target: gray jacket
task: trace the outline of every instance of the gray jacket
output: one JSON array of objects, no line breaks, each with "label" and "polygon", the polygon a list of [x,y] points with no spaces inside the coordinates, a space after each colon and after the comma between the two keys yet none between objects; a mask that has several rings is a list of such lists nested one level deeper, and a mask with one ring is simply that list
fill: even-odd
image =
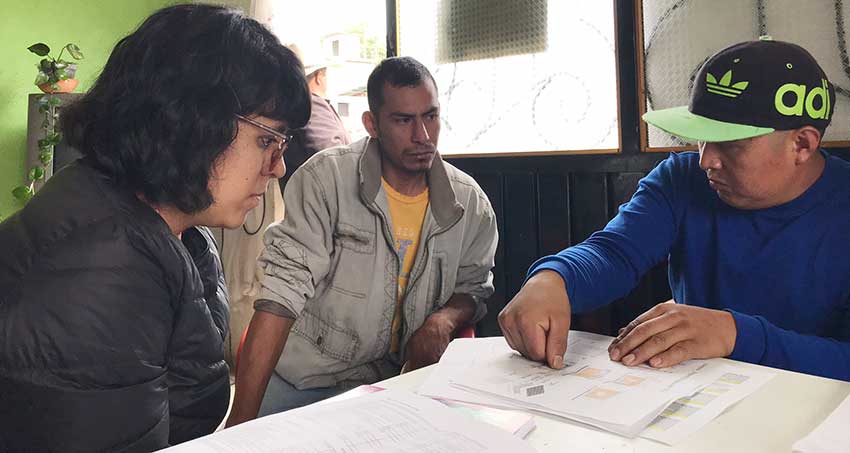
[{"label": "gray jacket", "polygon": [[265,233],[265,249],[260,258],[265,277],[257,309],[269,311],[278,308],[297,317],[275,372],[299,389],[377,382],[398,373],[407,341],[429,315],[458,293],[471,295],[476,303],[475,323],[487,312],[483,301],[493,293],[492,272],[498,237],[495,215],[485,194],[471,177],[437,157],[428,175],[430,199],[413,268],[403,304],[402,342],[400,356],[390,355],[391,324],[396,300],[399,261],[395,250],[387,199],[382,187],[380,152],[376,140],[366,138],[348,146],[334,147],[316,154],[294,173],[285,190],[286,217],[281,223],[272,224]]}]

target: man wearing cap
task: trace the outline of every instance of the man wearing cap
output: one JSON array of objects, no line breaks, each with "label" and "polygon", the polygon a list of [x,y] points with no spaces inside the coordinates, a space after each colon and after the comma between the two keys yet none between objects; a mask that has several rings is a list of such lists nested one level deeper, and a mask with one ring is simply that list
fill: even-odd
[{"label": "man wearing cap", "polygon": [[498,317],[508,343],[525,356],[562,368],[571,313],[590,311],[627,294],[650,268],[667,258],[673,299],[652,308],[627,325],[609,347],[610,359],[632,366],[644,363],[661,369],[688,359],[722,357],[850,381],[850,164],[818,148],[831,118],[835,98],[834,89],[813,57],[800,46],[768,39],[735,44],[711,57],[697,74],[689,106],[648,112],[643,120],[672,134],[699,142],[699,152],[672,154],[641,181],[633,197],[606,227],[584,242],[537,261],[531,267],[525,285]]},{"label": "man wearing cap", "polygon": [[330,147],[351,144],[351,139],[339,115],[330,102],[326,99],[328,86],[327,69],[327,62],[323,60],[306,60],[295,45],[290,45],[302,61],[311,96],[311,116],[307,125],[295,133],[284,156],[285,165],[288,171],[279,181],[282,190],[292,174],[299,167],[308,159],[317,152]]}]

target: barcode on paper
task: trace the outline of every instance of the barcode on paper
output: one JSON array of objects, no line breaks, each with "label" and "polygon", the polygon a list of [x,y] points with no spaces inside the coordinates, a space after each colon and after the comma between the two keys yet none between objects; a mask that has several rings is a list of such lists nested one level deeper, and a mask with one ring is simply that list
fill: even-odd
[{"label": "barcode on paper", "polygon": [[531,387],[530,387],[526,389],[526,396],[529,397],[544,394],[545,390],[543,385],[539,385]]}]

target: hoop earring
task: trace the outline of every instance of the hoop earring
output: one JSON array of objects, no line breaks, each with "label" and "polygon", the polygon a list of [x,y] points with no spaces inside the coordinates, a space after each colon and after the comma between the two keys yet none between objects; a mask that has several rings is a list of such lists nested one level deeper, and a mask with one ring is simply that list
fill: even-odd
[{"label": "hoop earring", "polygon": [[262,196],[262,205],[263,207],[261,219],[255,231],[251,232],[247,228],[244,222],[242,228],[244,232],[250,236],[254,236],[254,235],[258,234],[264,223],[266,214],[266,193],[264,192]]}]

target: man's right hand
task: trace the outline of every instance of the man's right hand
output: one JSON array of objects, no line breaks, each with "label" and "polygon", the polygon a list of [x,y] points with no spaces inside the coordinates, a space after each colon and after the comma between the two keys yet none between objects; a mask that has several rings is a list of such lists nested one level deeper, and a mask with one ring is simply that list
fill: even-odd
[{"label": "man's right hand", "polygon": [[555,271],[543,270],[531,277],[512,300],[501,312],[498,319],[503,333],[509,345],[527,358],[537,361],[543,361],[555,369],[563,368],[571,317],[570,305],[563,278]]}]

